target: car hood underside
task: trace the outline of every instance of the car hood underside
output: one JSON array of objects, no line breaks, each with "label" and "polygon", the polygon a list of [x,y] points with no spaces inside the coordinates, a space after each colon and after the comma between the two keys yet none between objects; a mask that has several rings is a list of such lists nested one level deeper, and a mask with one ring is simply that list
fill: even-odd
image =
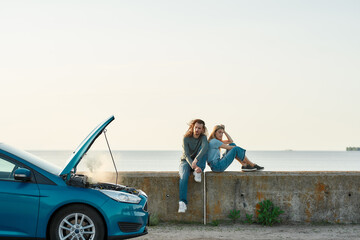
[{"label": "car hood underside", "polygon": [[117,184],[107,183],[89,183],[88,178],[86,175],[78,174],[73,174],[70,179],[67,183],[70,186],[86,188],[99,189],[104,190],[123,191],[127,192],[132,194],[139,195],[139,191],[134,188],[121,185]]}]

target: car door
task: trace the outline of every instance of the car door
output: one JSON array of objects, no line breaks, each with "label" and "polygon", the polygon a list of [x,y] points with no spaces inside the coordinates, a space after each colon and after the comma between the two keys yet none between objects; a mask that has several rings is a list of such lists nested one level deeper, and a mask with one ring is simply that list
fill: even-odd
[{"label": "car door", "polygon": [[14,171],[18,168],[27,168],[20,163],[0,153],[0,232],[0,237],[35,237],[37,228],[39,205],[39,190],[35,181],[33,180],[25,182],[14,179]]}]

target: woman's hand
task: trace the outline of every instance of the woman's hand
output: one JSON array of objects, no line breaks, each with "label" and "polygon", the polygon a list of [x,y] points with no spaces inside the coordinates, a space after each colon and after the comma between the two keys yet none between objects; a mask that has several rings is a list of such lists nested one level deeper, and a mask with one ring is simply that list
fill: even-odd
[{"label": "woman's hand", "polygon": [[221,126],[224,128],[224,133],[227,139],[227,140],[221,142],[228,144],[233,143],[233,139],[231,137],[225,130],[225,125],[222,124]]},{"label": "woman's hand", "polygon": [[195,170],[195,172],[199,173],[203,172],[202,171],[200,167],[196,167]]}]

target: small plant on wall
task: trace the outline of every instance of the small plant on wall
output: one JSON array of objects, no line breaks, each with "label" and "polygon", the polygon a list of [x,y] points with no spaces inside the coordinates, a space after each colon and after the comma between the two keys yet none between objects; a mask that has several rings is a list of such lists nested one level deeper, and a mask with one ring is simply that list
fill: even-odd
[{"label": "small plant on wall", "polygon": [[275,206],[272,201],[268,200],[262,200],[264,201],[259,202],[260,208],[261,209],[257,210],[259,214],[258,217],[258,222],[264,225],[271,226],[275,223],[279,223],[280,222],[279,215],[285,212],[279,209],[281,208]]},{"label": "small plant on wall", "polygon": [[214,220],[209,224],[213,226],[218,226],[219,224],[219,220]]},{"label": "small plant on wall", "polygon": [[240,210],[232,209],[234,210],[231,210],[228,216],[228,218],[229,218],[235,223],[238,218],[240,218]]},{"label": "small plant on wall", "polygon": [[159,224],[159,218],[157,214],[156,213],[152,213],[151,215],[150,213],[150,218],[149,225],[151,226],[155,226]]},{"label": "small plant on wall", "polygon": [[252,224],[254,222],[253,219],[253,214],[246,214],[246,221],[245,222],[249,224]]}]

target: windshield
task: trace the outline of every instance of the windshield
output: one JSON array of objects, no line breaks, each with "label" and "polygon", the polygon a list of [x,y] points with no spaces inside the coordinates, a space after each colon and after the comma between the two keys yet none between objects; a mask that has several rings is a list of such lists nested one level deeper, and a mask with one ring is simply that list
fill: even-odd
[{"label": "windshield", "polygon": [[0,148],[7,152],[12,154],[20,158],[25,160],[30,163],[46,171],[55,175],[59,175],[60,171],[61,173],[61,168],[41,158],[23,150],[18,149],[8,145],[1,143]]}]

